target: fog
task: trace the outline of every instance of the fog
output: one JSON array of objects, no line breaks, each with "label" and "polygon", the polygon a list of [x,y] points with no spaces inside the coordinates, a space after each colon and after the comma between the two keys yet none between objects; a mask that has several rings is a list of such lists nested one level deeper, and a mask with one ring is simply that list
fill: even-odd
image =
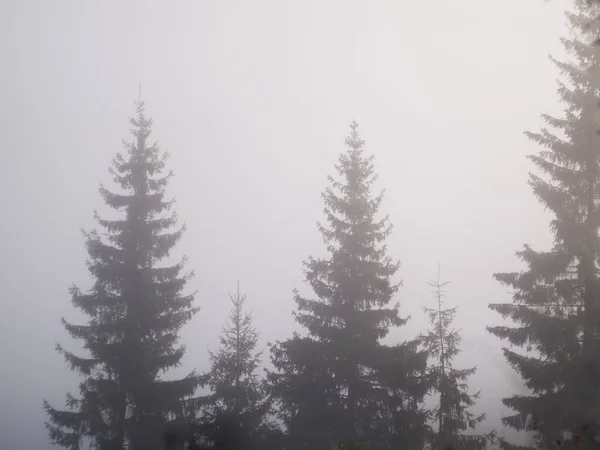
[{"label": "fog", "polygon": [[391,332],[388,341],[411,339],[428,324],[420,308],[433,302],[427,281],[435,276],[438,263],[448,284],[447,304],[459,307],[456,324],[463,332],[463,350],[455,365],[479,367],[468,386],[483,393],[474,410],[488,415],[480,430],[501,429],[500,418],[507,413],[500,399],[522,388],[520,378],[505,364],[500,341],[484,329],[501,321],[487,303],[510,301],[510,292],[491,277],[494,272],[522,269],[513,252],[526,243],[543,250],[552,244],[548,215],[527,186],[528,156],[539,148],[523,136],[524,129],[538,130],[542,113],[560,113],[555,80],[559,73],[547,57],[564,55],[558,40],[565,32],[563,11],[571,2],[530,0],[430,2],[286,1],[62,2],[9,0],[0,3],[0,166],[3,196],[0,338],[0,449],[49,449],[42,399],[61,405],[66,391],[75,391],[78,378],[54,351],[56,340],[74,352],[81,347],[62,329],[61,316],[77,323],[85,320],[71,305],[68,288],[73,282],[84,289],[91,285],[81,228],[94,229],[94,211],[107,212],[97,191],[100,183],[113,186],[107,170],[123,139],[130,139],[128,118],[134,114],[139,91],[155,124],[151,138],[171,154],[167,165],[176,173],[166,192],[177,199],[176,211],[188,228],[174,255],[186,254],[196,275],[188,285],[201,309],[180,333],[188,351],[175,374],[208,370],[207,349],[218,346],[218,334],[231,306],[226,295],[240,282],[260,335],[260,345],[288,338],[295,329],[293,288],[309,296],[313,293],[304,280],[302,263],[309,255],[326,256],[315,222],[324,220],[321,197],[353,119],[357,121],[378,175],[377,187],[387,189],[381,211],[388,213],[395,229],[387,241],[389,254],[403,263],[395,279],[404,281],[397,295],[402,314],[412,316],[407,326]]}]

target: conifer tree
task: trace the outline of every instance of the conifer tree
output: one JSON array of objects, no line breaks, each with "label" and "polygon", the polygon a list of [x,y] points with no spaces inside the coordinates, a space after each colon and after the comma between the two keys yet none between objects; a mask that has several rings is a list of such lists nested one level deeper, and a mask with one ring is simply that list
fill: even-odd
[{"label": "conifer tree", "polygon": [[261,352],[256,351],[259,335],[253,326],[251,312],[247,312],[244,306],[247,296],[240,294],[239,285],[235,295],[229,295],[232,306],[227,324],[223,327],[220,339],[220,348],[215,352],[210,352],[211,367],[209,373],[204,376],[203,384],[211,389],[212,393],[200,399],[200,418],[203,437],[208,441],[209,445],[217,450],[231,448],[240,449],[258,448],[258,444],[269,435],[271,428],[267,415],[270,406],[263,383],[255,373],[260,363]]},{"label": "conifer tree", "polygon": [[[423,307],[424,311],[428,316],[431,327],[426,334],[421,336],[422,342],[434,362],[430,367],[430,372],[434,380],[433,390],[439,397],[436,408],[432,411],[435,421],[436,432],[432,436],[432,448],[438,450],[449,448],[456,450],[477,450],[484,449],[489,441],[493,441],[493,433],[485,435],[477,435],[471,433],[477,424],[485,420],[485,414],[476,416],[469,410],[479,397],[480,392],[469,394],[467,379],[476,372],[476,367],[465,369],[457,369],[453,367],[453,360],[460,352],[460,343],[462,338],[459,330],[451,328],[458,307],[444,308],[442,299],[445,294],[445,288],[450,282],[441,282],[439,267],[437,279],[428,283],[434,290],[434,295],[437,305],[433,308]],[[471,434],[465,434],[469,430]]]},{"label": "conifer tree", "polygon": [[374,196],[370,192],[375,179],[373,157],[364,155],[364,141],[359,137],[357,122],[352,122],[350,136],[346,139],[347,151],[341,154],[336,168],[341,179],[328,178],[331,184],[323,195],[328,226],[318,225],[329,252],[329,258],[318,259],[310,257],[305,263],[306,280],[311,286],[316,298],[304,298],[295,290],[295,319],[308,333],[304,336],[296,334],[291,338],[272,346],[271,359],[275,370],[268,374],[272,392],[287,430],[290,448],[336,448],[341,443],[362,443],[362,449],[397,448],[421,448],[426,430],[426,414],[419,405],[428,388],[421,379],[426,367],[426,354],[418,350],[417,339],[393,346],[382,345],[381,341],[392,328],[404,325],[407,319],[399,317],[399,306],[390,303],[399,286],[391,281],[400,266],[387,255],[384,241],[392,229],[387,217],[377,219],[384,192]]},{"label": "conifer tree", "polygon": [[529,157],[542,174],[531,174],[529,184],[541,203],[554,215],[551,224],[555,245],[548,251],[537,251],[527,245],[516,254],[527,266],[523,272],[495,274],[496,279],[514,290],[512,304],[491,304],[491,308],[512,321],[513,325],[489,327],[489,331],[509,344],[504,350],[505,359],[521,376],[530,392],[526,395],[514,395],[502,401],[516,413],[503,419],[504,424],[517,430],[532,429],[536,432],[537,444],[544,447],[554,444],[566,432],[579,433],[581,427],[589,427],[597,422],[600,402],[598,385],[600,324],[598,272],[600,210],[598,204],[600,189],[600,146],[597,107],[600,91],[600,47],[591,43],[600,33],[600,21],[594,19],[598,14],[598,6],[590,6],[583,0],[577,0],[575,12],[566,13],[573,30],[573,38],[561,40],[573,59],[566,62],[555,61],[566,80],[559,83],[558,92],[565,106],[564,115],[559,118],[543,115],[550,128],[544,128],[538,133],[526,133],[543,148],[538,154]]},{"label": "conifer tree", "polygon": [[94,280],[93,287],[85,293],[73,286],[70,291],[73,305],[90,318],[85,325],[72,324],[62,319],[63,325],[73,338],[81,340],[87,354],[78,356],[57,345],[57,351],[64,356],[70,368],[85,377],[79,386],[79,396],[67,395],[66,410],[56,409],[45,401],[44,405],[49,417],[47,426],[52,443],[74,450],[79,449],[83,438],[90,440],[92,447],[102,450],[157,450],[163,448],[163,434],[173,416],[180,410],[180,399],[194,392],[199,380],[193,373],[182,379],[174,380],[162,374],[178,365],[184,353],[184,347],[178,344],[178,331],[198,309],[193,306],[194,295],[183,293],[186,283],[192,274],[184,272],[185,258],[173,265],[160,265],[183,235],[184,227],[173,229],[177,222],[176,214],[171,212],[174,200],[165,200],[165,190],[172,173],[164,173],[167,154],[161,152],[156,144],[147,143],[153,121],[145,116],[143,102],[137,102],[137,115],[130,120],[135,141],[125,144],[127,155],[118,154],[114,160],[110,172],[123,191],[115,194],[101,185],[100,192],[105,203],[121,214],[121,218],[103,219],[96,215],[97,221],[104,230],[102,234],[95,231],[86,234],[89,270]]}]

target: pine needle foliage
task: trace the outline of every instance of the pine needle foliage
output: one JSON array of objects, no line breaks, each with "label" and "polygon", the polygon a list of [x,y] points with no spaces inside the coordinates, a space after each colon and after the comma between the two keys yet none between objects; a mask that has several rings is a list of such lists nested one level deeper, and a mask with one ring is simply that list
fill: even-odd
[{"label": "pine needle foliage", "polygon": [[49,419],[47,426],[52,442],[68,449],[79,450],[85,437],[98,450],[162,450],[164,432],[170,422],[180,411],[180,400],[195,391],[199,381],[194,372],[182,379],[167,377],[168,370],[178,366],[185,350],[178,342],[178,331],[198,310],[193,306],[194,294],[184,294],[184,289],[192,274],[184,272],[185,258],[173,265],[161,265],[181,238],[185,227],[176,228],[177,216],[172,210],[175,201],[165,199],[165,189],[173,173],[165,171],[167,153],[161,153],[156,144],[147,144],[153,121],[146,116],[144,102],[138,102],[136,116],[130,120],[134,142],[125,142],[126,155],[118,154],[114,160],[110,172],[123,192],[115,193],[101,185],[100,193],[105,203],[121,215],[119,219],[108,220],[95,216],[104,233],[93,231],[85,234],[89,271],[94,281],[92,288],[85,293],[75,286],[70,289],[73,306],[90,318],[85,325],[78,325],[62,320],[63,325],[73,338],[81,341],[86,355],[76,355],[57,344],[57,350],[65,359],[69,367],[83,376],[78,396],[67,394],[66,409],[58,409],[44,402]]},{"label": "pine needle foliage", "polygon": [[536,434],[536,446],[547,447],[562,439],[565,433],[576,434],[582,426],[591,426],[598,422],[600,343],[600,290],[598,275],[600,208],[600,142],[598,132],[598,101],[600,97],[600,48],[592,42],[600,34],[599,7],[581,0],[576,2],[574,11],[566,14],[572,28],[572,36],[561,41],[572,58],[567,61],[553,60],[563,75],[557,91],[565,107],[562,117],[542,116],[548,126],[537,132],[526,132],[527,136],[543,149],[529,157],[539,172],[530,174],[529,185],[544,207],[552,213],[551,229],[554,236],[554,245],[549,251],[538,251],[526,245],[516,256],[526,265],[525,271],[495,274],[496,279],[513,290],[513,303],[490,304],[490,307],[513,324],[489,327],[489,331],[507,343],[503,350],[506,360],[520,375],[530,393],[519,393],[503,399],[503,403],[516,413],[502,419],[505,425],[517,430],[530,430]]},{"label": "pine needle foliage", "polygon": [[426,412],[419,406],[428,389],[422,379],[425,375],[426,354],[418,350],[417,339],[391,346],[385,345],[380,341],[394,328],[403,326],[408,320],[399,316],[399,305],[391,302],[400,285],[392,280],[400,265],[388,256],[384,241],[393,229],[387,216],[377,218],[382,203],[384,191],[372,196],[372,187],[377,178],[374,170],[373,157],[364,154],[364,142],[359,135],[357,122],[352,122],[350,134],[346,140],[347,150],[340,155],[336,168],[340,178],[328,177],[330,184],[323,194],[327,225],[317,224],[329,254],[326,258],[309,258],[305,263],[305,277],[314,294],[314,298],[306,298],[295,291],[296,310],[294,316],[306,333],[275,344],[271,349],[271,361],[275,369],[268,374],[272,395],[277,402],[281,419],[286,426],[290,448],[336,447],[343,443],[361,443],[362,449],[405,448],[420,448],[424,441],[426,429]]},{"label": "pine needle foliage", "polygon": [[462,338],[460,331],[452,327],[458,307],[445,308],[443,299],[446,294],[446,287],[450,282],[441,280],[439,265],[437,278],[427,283],[433,288],[434,299],[436,303],[434,308],[422,307],[428,317],[431,328],[421,336],[422,344],[428,353],[432,362],[428,368],[434,381],[433,391],[438,397],[438,403],[432,412],[435,422],[436,431],[431,437],[431,448],[440,450],[451,448],[455,450],[481,450],[493,441],[494,433],[479,435],[473,433],[475,426],[485,420],[485,413],[477,416],[470,411],[480,396],[480,392],[469,393],[467,379],[476,372],[476,367],[465,369],[456,369],[453,364],[455,357],[461,352],[460,345]]}]

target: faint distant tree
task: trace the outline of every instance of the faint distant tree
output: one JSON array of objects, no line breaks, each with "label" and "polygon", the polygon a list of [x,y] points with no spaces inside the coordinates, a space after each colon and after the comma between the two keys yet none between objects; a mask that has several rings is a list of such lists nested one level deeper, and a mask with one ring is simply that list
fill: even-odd
[{"label": "faint distant tree", "polygon": [[417,339],[391,346],[380,342],[394,328],[404,325],[407,319],[399,318],[399,306],[391,302],[400,285],[391,281],[400,266],[387,255],[384,241],[392,230],[387,217],[377,218],[384,192],[374,196],[370,193],[375,179],[373,157],[364,155],[364,142],[359,136],[357,123],[353,122],[346,142],[347,150],[341,154],[336,168],[341,179],[329,178],[330,184],[323,195],[328,226],[318,224],[329,254],[326,259],[309,258],[305,265],[306,280],[314,292],[316,299],[307,299],[296,293],[296,320],[307,332],[307,336],[295,335],[271,347],[271,360],[275,369],[268,374],[271,390],[288,433],[287,447],[292,449],[327,448],[360,443],[363,450],[398,448],[422,448],[426,431],[426,414],[420,405],[429,388],[423,380],[426,368],[426,354],[418,350]]},{"label": "faint distant tree", "polygon": [[[511,320],[511,324],[487,328],[490,332],[507,342],[504,352],[507,362],[522,376],[530,394],[517,393],[503,400],[504,405],[514,410],[515,414],[504,418],[502,423],[516,430],[533,430],[536,434],[536,445],[545,448],[553,445],[567,434],[577,435],[582,426],[591,427],[597,423],[600,412],[600,287],[598,278],[600,211],[600,138],[598,134],[598,100],[600,96],[600,46],[593,45],[593,40],[600,36],[599,6],[580,0],[575,2],[575,11],[566,14],[574,32],[572,38],[561,40],[572,59],[566,62],[554,61],[564,76],[557,90],[565,106],[563,117],[542,116],[550,127],[526,135],[543,147],[539,154],[528,156],[543,175],[530,174],[529,183],[534,193],[553,216],[551,227],[554,237],[554,247],[548,251],[536,251],[527,245],[516,255],[527,265],[523,272],[494,274],[497,280],[513,289],[513,303],[491,304],[490,308]],[[504,440],[504,448],[513,447]]]},{"label": "faint distant tree", "polygon": [[477,416],[469,411],[479,397],[479,392],[469,394],[467,379],[476,372],[476,367],[465,369],[458,369],[453,366],[453,360],[460,352],[460,343],[462,338],[459,330],[451,328],[458,307],[444,308],[442,299],[445,295],[445,288],[450,282],[441,282],[439,266],[436,280],[427,283],[434,288],[434,297],[437,303],[434,308],[423,307],[424,311],[428,316],[431,327],[421,338],[423,344],[433,362],[429,367],[430,373],[434,381],[433,390],[439,397],[437,405],[432,412],[436,430],[432,435],[432,448],[436,450],[444,450],[448,448],[455,450],[481,450],[494,440],[494,432],[482,435],[472,434],[466,434],[467,430],[473,432],[477,424],[485,420],[485,413]]},{"label": "faint distant tree", "polygon": [[229,295],[232,306],[229,316],[229,320],[223,328],[220,338],[220,348],[215,352],[210,352],[211,369],[203,378],[202,384],[211,389],[211,394],[198,399],[199,408],[200,428],[202,435],[209,446],[217,450],[258,448],[264,446],[264,441],[275,431],[268,417],[270,405],[263,382],[256,373],[260,360],[261,352],[256,350],[259,334],[253,326],[251,312],[245,310],[246,294],[241,295],[238,284],[236,295]]},{"label": "faint distant tree", "polygon": [[163,450],[164,434],[172,418],[180,411],[180,399],[195,392],[199,379],[193,373],[182,379],[165,378],[163,374],[171,368],[179,366],[185,347],[178,345],[178,330],[198,311],[193,305],[194,295],[182,293],[191,274],[183,272],[185,259],[172,266],[160,266],[160,261],[167,257],[182,235],[184,228],[167,231],[177,224],[176,214],[169,214],[174,201],[164,199],[166,186],[172,174],[164,172],[166,154],[161,154],[156,144],[148,145],[147,140],[151,131],[152,120],[146,117],[143,102],[137,102],[137,117],[130,119],[135,142],[125,144],[127,155],[117,154],[110,172],[123,191],[116,194],[101,186],[100,192],[106,204],[123,215],[115,220],[96,218],[104,233],[91,232],[86,234],[86,246],[89,257],[88,268],[94,280],[93,287],[85,293],[72,286],[72,304],[90,318],[85,325],[74,325],[62,319],[62,323],[73,338],[82,340],[86,355],[78,356],[57,345],[57,351],[64,356],[70,368],[80,373],[84,378],[79,387],[79,396],[67,395],[66,410],[58,409],[44,402],[49,418],[47,425],[52,443],[74,450],[79,450],[83,438],[89,439],[93,448],[104,450]]}]

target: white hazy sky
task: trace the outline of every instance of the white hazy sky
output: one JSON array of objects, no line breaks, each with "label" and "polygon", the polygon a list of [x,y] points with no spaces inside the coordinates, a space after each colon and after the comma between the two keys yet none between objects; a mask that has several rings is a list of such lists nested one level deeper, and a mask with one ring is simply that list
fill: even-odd
[{"label": "white hazy sky", "polygon": [[107,167],[127,134],[140,81],[148,113],[155,121],[153,137],[171,154],[170,166],[176,175],[168,191],[178,199],[178,212],[189,228],[178,250],[188,255],[201,312],[182,332],[188,351],[181,372],[207,369],[207,347],[216,347],[217,334],[229,308],[227,292],[234,291],[237,279],[248,295],[263,342],[289,337],[294,328],[292,288],[311,294],[303,282],[302,261],[310,254],[323,255],[324,249],[314,223],[323,219],[321,195],[353,118],[358,121],[369,152],[375,154],[380,186],[388,190],[383,206],[396,227],[388,243],[390,254],[404,263],[397,277],[405,282],[397,297],[405,313],[413,316],[409,326],[394,333],[391,340],[411,339],[426,323],[419,307],[431,300],[427,280],[434,276],[438,260],[450,284],[448,302],[461,307],[457,325],[464,330],[464,352],[458,363],[480,366],[470,384],[483,393],[477,410],[488,412],[487,428],[496,427],[503,412],[499,399],[518,387],[518,380],[504,364],[499,342],[485,332],[485,325],[499,321],[486,304],[509,300],[508,291],[493,280],[492,273],[520,268],[513,252],[526,243],[547,248],[550,243],[546,215],[525,184],[530,165],[524,156],[538,150],[521,132],[540,127],[540,113],[560,113],[555,94],[557,72],[546,55],[562,55],[558,40],[565,28],[563,14],[569,0],[337,1],[330,0],[144,1],[0,0],[0,177],[3,193],[0,244],[4,255],[0,269],[0,449],[47,449],[42,398],[61,404],[65,391],[76,391],[76,379],[53,349],[55,340],[77,350],[59,324],[60,317],[77,320],[66,289],[73,282],[89,288],[81,228],[93,228],[93,210],[104,210],[97,189],[100,182],[110,183]]}]

